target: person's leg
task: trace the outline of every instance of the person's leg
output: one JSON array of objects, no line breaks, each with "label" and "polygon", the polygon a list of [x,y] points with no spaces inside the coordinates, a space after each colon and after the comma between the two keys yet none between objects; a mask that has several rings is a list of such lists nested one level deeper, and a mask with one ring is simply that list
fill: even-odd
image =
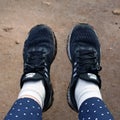
[{"label": "person's leg", "polygon": [[45,25],[37,25],[30,30],[29,35],[26,41],[25,41],[23,53],[24,65],[24,70],[23,74],[21,78],[20,87],[21,85],[21,90],[18,96],[18,98],[9,111],[5,117],[4,120],[41,120],[42,118],[42,112],[46,111],[51,107],[53,100],[53,91],[50,79],[50,67],[55,57],[56,53],[56,41],[55,36],[51,29]]},{"label": "person's leg", "polygon": [[44,105],[45,93],[46,95],[45,90],[45,89],[43,84],[41,80],[40,81],[32,82],[28,82],[24,83],[24,84],[18,96],[18,98],[11,108],[7,115],[6,114],[5,120],[19,120],[23,119],[30,120],[34,119],[38,120],[42,119],[42,110]]},{"label": "person's leg", "polygon": [[16,101],[11,108],[10,111],[9,111],[4,119],[5,120],[42,120],[42,110],[39,104],[32,98],[29,98],[25,97],[27,98],[23,98],[16,100]]},{"label": "person's leg", "polygon": [[96,85],[92,83],[87,82],[83,80],[79,79],[76,86],[75,91],[75,98],[79,112],[79,119],[82,120],[113,120],[113,118],[109,110],[103,101],[101,95],[100,91],[97,85]]},{"label": "person's leg", "polygon": [[68,56],[72,64],[72,76],[71,81],[68,88],[68,96],[67,94],[68,103],[73,110],[79,113],[79,119],[82,120],[113,120],[113,117],[108,109],[104,103],[100,92],[101,84],[101,80],[99,74],[98,74],[101,69],[100,62],[100,46],[97,35],[96,34],[91,26],[87,24],[81,23],[83,24],[79,24],[74,27],[71,32],[68,39],[68,46],[67,53],[68,51]]}]

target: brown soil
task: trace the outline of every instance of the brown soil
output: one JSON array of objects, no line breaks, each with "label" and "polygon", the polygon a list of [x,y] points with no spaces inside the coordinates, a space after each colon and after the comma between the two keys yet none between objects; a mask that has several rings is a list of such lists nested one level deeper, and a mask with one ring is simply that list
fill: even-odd
[{"label": "brown soil", "polygon": [[63,119],[68,120],[77,120],[77,114],[68,107],[66,99],[66,93],[67,87],[71,77],[71,65],[67,57],[66,50],[67,36],[70,30],[76,23],[81,22],[86,22],[92,25],[96,30],[100,39],[101,46],[102,50],[102,65],[103,69],[101,73],[102,81],[102,92],[104,100],[108,106],[111,112],[113,113],[115,120],[119,120],[120,116],[120,87],[119,89],[120,83],[120,56],[119,52],[120,48],[120,14],[115,15],[113,11],[120,8],[120,1],[118,0],[57,0],[0,0],[0,61],[0,66],[1,70],[0,75],[0,91],[1,95],[0,100],[0,120],[2,120],[10,108],[13,103],[16,99],[19,92],[19,80],[21,76],[23,67],[22,54],[23,44],[28,32],[34,25],[43,23],[49,25],[54,31],[56,35],[58,44],[58,50],[56,58],[52,66],[51,73],[51,78],[53,85],[55,93],[54,97],[55,99],[52,108],[43,114],[43,120],[52,120],[54,119],[59,120]]}]

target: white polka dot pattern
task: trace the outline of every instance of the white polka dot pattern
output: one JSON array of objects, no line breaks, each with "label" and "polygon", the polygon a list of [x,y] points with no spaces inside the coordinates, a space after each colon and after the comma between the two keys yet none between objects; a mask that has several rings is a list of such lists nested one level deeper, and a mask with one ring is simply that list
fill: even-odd
[{"label": "white polka dot pattern", "polygon": [[[27,98],[24,98],[20,99],[16,101],[11,109],[6,116],[4,120],[42,120],[42,112],[40,107],[38,103],[31,99]],[[79,120],[114,120],[110,112],[106,106],[103,101],[97,98],[89,98],[91,99],[87,99],[81,106],[79,112],[80,110],[79,115]]]},{"label": "white polka dot pattern", "polygon": [[6,116],[4,120],[42,120],[42,112],[40,107],[38,103],[35,101],[29,98],[24,98],[20,99],[16,101],[11,109]]},{"label": "white polka dot pattern", "polygon": [[98,98],[89,98],[91,99],[87,99],[86,102],[85,100],[81,106],[79,112],[80,110],[79,115],[79,120],[114,120],[113,117],[108,109],[102,100]]}]

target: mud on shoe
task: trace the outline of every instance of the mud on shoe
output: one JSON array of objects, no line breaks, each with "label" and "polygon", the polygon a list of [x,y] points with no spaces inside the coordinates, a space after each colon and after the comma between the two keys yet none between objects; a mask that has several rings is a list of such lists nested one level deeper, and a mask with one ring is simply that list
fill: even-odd
[{"label": "mud on shoe", "polygon": [[68,39],[67,50],[68,56],[71,62],[72,66],[72,75],[71,80],[69,84],[67,96],[68,103],[73,110],[77,112],[78,112],[78,110],[75,98],[75,93],[74,95],[76,85],[79,78],[80,79],[90,82],[91,82],[99,86],[100,89],[101,85],[101,80],[99,74],[98,76],[98,72],[101,70],[100,63],[100,45],[98,39],[98,38],[95,32],[91,26],[87,24],[81,23],[82,24],[78,24],[74,27],[69,35]]},{"label": "mud on shoe", "polygon": [[56,39],[54,34],[52,30],[47,26],[42,24],[34,27],[30,30],[28,37],[25,42],[24,45],[23,54],[24,66],[24,70],[23,74],[21,78],[21,81],[20,86],[22,87],[25,82],[33,81],[37,81],[42,80],[43,83],[46,91],[46,95],[44,103],[43,112],[45,111],[52,105],[53,101],[53,91],[50,79],[50,67],[55,57],[56,53]]}]

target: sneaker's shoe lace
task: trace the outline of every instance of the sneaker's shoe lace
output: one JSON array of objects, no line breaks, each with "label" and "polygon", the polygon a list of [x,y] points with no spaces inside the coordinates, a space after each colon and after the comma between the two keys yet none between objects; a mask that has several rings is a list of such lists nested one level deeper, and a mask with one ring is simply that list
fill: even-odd
[{"label": "sneaker's shoe lace", "polygon": [[98,62],[97,58],[97,54],[95,50],[82,50],[84,51],[79,50],[77,51],[76,52],[76,59],[74,63],[74,67],[73,74],[74,76],[84,73],[92,72],[91,73],[97,74],[99,70],[100,71],[102,69]]},{"label": "sneaker's shoe lace", "polygon": [[24,69],[25,73],[34,72],[40,73],[42,75],[46,75],[48,78],[48,72],[47,65],[45,61],[46,57],[45,59],[46,54],[45,56],[46,53],[43,51],[36,51],[28,53],[27,61],[26,61]]}]

